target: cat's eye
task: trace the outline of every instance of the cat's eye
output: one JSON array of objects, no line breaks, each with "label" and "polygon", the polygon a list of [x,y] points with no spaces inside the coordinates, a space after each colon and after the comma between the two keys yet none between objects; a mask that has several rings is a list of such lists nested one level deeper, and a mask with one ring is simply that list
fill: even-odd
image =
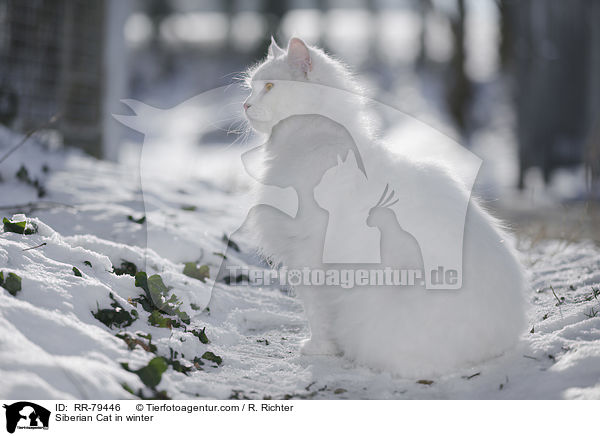
[{"label": "cat's eye", "polygon": [[270,91],[273,88],[274,84],[270,82],[269,82],[265,84],[265,89],[266,91]]}]

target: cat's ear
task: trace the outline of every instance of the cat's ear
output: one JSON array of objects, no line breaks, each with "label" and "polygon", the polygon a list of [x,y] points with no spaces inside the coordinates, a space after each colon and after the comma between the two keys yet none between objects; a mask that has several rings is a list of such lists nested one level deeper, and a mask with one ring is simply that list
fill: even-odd
[{"label": "cat's ear", "polygon": [[278,46],[273,36],[271,36],[271,42],[268,49],[268,57],[271,58],[275,58],[279,57],[284,54],[286,54],[284,50]]},{"label": "cat's ear", "polygon": [[294,37],[290,39],[288,47],[288,63],[294,68],[296,68],[306,74],[310,71],[312,71],[312,62],[308,48],[304,42],[298,38]]}]

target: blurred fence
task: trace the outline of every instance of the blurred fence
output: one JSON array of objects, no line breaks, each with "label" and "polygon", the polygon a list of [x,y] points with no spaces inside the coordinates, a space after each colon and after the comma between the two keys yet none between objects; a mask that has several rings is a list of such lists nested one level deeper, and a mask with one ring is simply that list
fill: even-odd
[{"label": "blurred fence", "polygon": [[120,111],[119,99],[124,97],[127,79],[134,97],[143,98],[156,91],[162,104],[175,104],[192,93],[226,84],[232,72],[239,71],[263,56],[272,33],[282,42],[293,33],[324,47],[368,75],[382,93],[415,88],[448,115],[465,138],[480,126],[479,99],[491,100],[485,88],[511,78],[515,84],[515,107],[520,163],[520,185],[529,167],[540,167],[547,180],[558,167],[586,165],[597,178],[600,172],[600,0],[350,0],[125,0],[0,0],[0,122],[22,131],[43,125],[54,113],[61,113],[59,128],[66,144],[78,146],[93,154],[114,158],[120,142],[108,114]]},{"label": "blurred fence", "polygon": [[509,43],[512,71],[515,77],[520,166],[519,186],[523,186],[523,176],[529,167],[541,167],[546,182],[556,168],[575,166],[585,163],[596,178],[600,156],[600,137],[596,131],[600,122],[600,64],[599,60],[600,46],[600,5],[597,1],[585,0],[574,0],[567,2],[559,0],[532,0],[528,1],[504,0],[505,24],[504,32]]},{"label": "blurred fence", "polygon": [[31,0],[5,0],[0,3],[0,123],[11,126],[22,131],[42,126],[55,114],[60,113],[58,125],[65,144],[77,146],[98,157],[101,153],[102,135],[103,61],[105,1],[55,0],[51,1]]}]

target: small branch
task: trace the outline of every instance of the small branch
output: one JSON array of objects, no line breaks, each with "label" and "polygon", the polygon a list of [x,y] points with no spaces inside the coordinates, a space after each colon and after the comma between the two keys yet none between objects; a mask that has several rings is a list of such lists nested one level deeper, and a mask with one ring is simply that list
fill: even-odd
[{"label": "small branch", "polygon": [[564,303],[564,301],[560,299],[559,298],[556,294],[552,286],[550,286],[552,292],[554,296],[558,302],[557,305],[560,305]]},{"label": "small branch", "polygon": [[0,164],[6,160],[9,156],[19,148],[34,134],[40,130],[49,127],[61,118],[61,114],[57,113],[51,117],[47,122],[28,131],[22,139],[14,146],[0,158]]},{"label": "small branch", "polygon": [[44,242],[45,243],[42,243],[36,246],[27,248],[26,249],[22,249],[22,251],[27,251],[39,248],[44,246],[48,244]]},{"label": "small branch", "polygon": [[71,208],[75,209],[77,207],[75,206],[64,203],[49,201],[40,201],[38,202],[31,202],[23,204],[11,205],[6,205],[0,206],[0,210],[19,210],[28,209],[29,211],[47,209],[57,208],[58,207]]},{"label": "small branch", "polygon": [[478,372],[471,375],[467,376],[462,376],[463,379],[469,380],[475,377],[480,375],[481,373],[482,372]]},{"label": "small branch", "polygon": [[591,306],[589,313],[584,313],[585,316],[589,318],[593,318],[597,316],[599,312],[592,307]]}]

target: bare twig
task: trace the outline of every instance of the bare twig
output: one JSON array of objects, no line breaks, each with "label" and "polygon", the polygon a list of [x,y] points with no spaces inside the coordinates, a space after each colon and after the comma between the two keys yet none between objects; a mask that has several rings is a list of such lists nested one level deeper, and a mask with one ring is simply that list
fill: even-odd
[{"label": "bare twig", "polygon": [[39,248],[44,246],[48,244],[44,242],[45,243],[42,243],[38,245],[24,249],[21,250],[23,251],[27,251]]},{"label": "bare twig", "polygon": [[29,211],[46,209],[50,209],[59,207],[72,208],[76,208],[76,206],[58,202],[50,201],[41,201],[37,202],[31,202],[23,204],[11,205],[4,205],[0,206],[0,210],[19,210],[28,209]]},{"label": "bare twig", "polygon": [[550,286],[550,288],[553,294],[557,301],[558,301],[557,306],[560,305],[564,303],[564,300],[561,300],[556,294],[553,288],[553,286]]},{"label": "bare twig", "polygon": [[467,376],[462,376],[463,379],[469,380],[475,377],[480,375],[481,373],[482,372],[478,372],[471,375]]},{"label": "bare twig", "polygon": [[6,160],[9,156],[19,148],[34,134],[40,130],[49,127],[61,118],[61,113],[57,113],[51,117],[47,122],[28,131],[22,139],[14,146],[0,158],[0,164]]},{"label": "bare twig", "polygon": [[305,390],[310,391],[310,388],[317,382],[315,381],[311,382],[307,387],[306,385]]},{"label": "bare twig", "polygon": [[591,306],[589,313],[584,313],[585,316],[589,318],[593,318],[597,316],[599,312],[600,311],[596,310],[592,307]]}]

